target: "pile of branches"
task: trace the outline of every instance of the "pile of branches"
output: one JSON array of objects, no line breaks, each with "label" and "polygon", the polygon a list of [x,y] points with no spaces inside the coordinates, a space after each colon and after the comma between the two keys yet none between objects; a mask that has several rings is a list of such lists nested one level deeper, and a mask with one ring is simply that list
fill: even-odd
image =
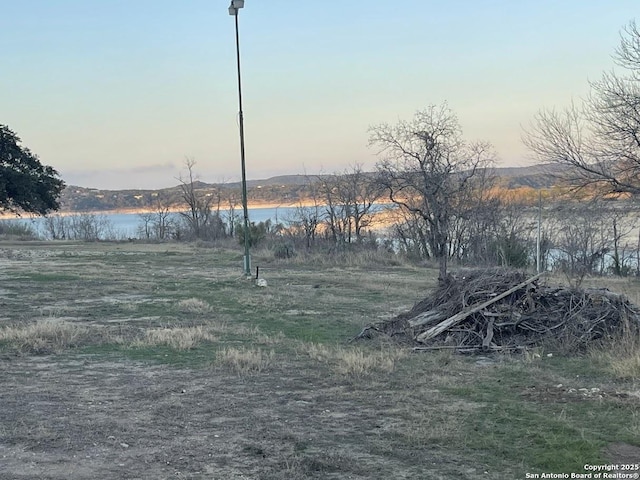
[{"label": "pile of branches", "polygon": [[604,289],[580,289],[548,286],[540,281],[542,274],[529,276],[522,272],[504,269],[468,270],[451,275],[428,296],[409,311],[387,321],[367,325],[354,340],[383,335],[413,344],[416,350],[453,349],[461,352],[522,350],[530,347],[552,343],[554,347],[566,353],[580,351],[593,342],[614,339],[621,335],[638,335],[640,331],[640,311],[623,296]]}]

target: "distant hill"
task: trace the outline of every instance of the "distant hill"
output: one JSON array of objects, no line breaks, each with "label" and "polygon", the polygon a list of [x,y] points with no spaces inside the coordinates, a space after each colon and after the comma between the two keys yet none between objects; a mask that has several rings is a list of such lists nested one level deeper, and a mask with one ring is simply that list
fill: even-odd
[{"label": "distant hill", "polygon": [[567,167],[553,164],[538,165],[522,167],[504,167],[495,169],[496,173],[500,180],[503,187],[507,188],[530,187],[535,189],[542,188],[549,188],[558,185],[561,181],[563,173],[566,172]]},{"label": "distant hill", "polygon": [[[77,186],[68,186],[63,192],[61,199],[62,210],[75,212],[147,209],[152,208],[160,202],[167,204],[181,204],[181,185],[167,188],[151,190],[108,190],[94,189]],[[292,204],[309,197],[309,182],[322,176],[290,175],[282,175],[260,180],[249,180],[247,183],[249,202],[262,203]],[[536,165],[524,167],[504,167],[494,169],[502,188],[513,189],[521,187],[542,188],[549,188],[559,183],[562,168],[554,165]],[[240,204],[240,182],[217,184],[195,181],[194,185],[195,189],[215,198],[214,203],[219,202],[222,208],[228,207],[230,201],[236,204]]]},{"label": "distant hill", "polygon": [[[264,186],[275,186],[279,185],[283,186],[296,185],[305,185],[309,183],[309,176],[303,175],[281,175],[262,180],[251,180],[247,181],[247,187],[253,187],[261,185]],[[239,181],[236,185],[240,185]]]}]

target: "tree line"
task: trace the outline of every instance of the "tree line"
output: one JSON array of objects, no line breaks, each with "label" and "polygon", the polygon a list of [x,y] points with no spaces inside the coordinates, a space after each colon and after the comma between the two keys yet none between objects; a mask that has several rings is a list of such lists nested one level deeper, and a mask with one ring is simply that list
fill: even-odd
[{"label": "tree line", "polygon": [[[628,214],[608,211],[600,201],[584,209],[584,200],[554,208],[539,206],[537,212],[498,192],[493,166],[497,157],[489,142],[465,140],[457,117],[446,103],[418,110],[412,119],[369,127],[370,146],[375,149],[378,157],[375,174],[366,174],[358,164],[333,175],[319,175],[308,182],[309,203],[300,206],[285,225],[253,224],[246,233],[235,220],[239,198],[199,188],[192,159],[186,162],[186,175],[180,179],[179,197],[187,209],[180,213],[181,226],[168,224],[169,199],[157,198],[155,211],[142,219],[146,237],[214,240],[249,236],[253,246],[268,236],[278,241],[277,255],[287,257],[298,251],[324,248],[329,252],[355,248],[385,248],[412,258],[438,262],[440,280],[446,280],[450,262],[463,265],[496,264],[524,267],[531,263],[532,233],[540,238],[541,258],[580,280],[588,273],[611,271],[616,274],[628,274],[632,269],[632,249],[636,257],[636,274],[640,264],[640,238],[636,249],[631,247],[627,237],[632,228]],[[640,33],[634,21],[623,30],[614,58],[621,73],[612,70],[590,84],[591,94],[583,101],[563,111],[541,110],[523,134],[523,141],[542,163],[559,166],[569,192],[579,195],[588,190],[592,201],[626,193],[632,201],[640,192]],[[32,153],[18,145],[20,139],[3,125],[0,173],[0,208],[45,214],[58,208],[57,199],[64,184],[51,167],[43,167]],[[390,234],[386,243],[371,233],[378,203],[390,203]]]}]

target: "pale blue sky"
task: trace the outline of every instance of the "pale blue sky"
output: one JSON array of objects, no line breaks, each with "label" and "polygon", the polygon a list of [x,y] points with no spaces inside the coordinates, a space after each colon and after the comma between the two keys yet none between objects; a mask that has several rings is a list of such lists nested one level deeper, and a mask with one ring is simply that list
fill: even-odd
[{"label": "pale blue sky", "polygon": [[[240,14],[240,28],[248,178],[255,179],[281,174],[335,172],[359,162],[371,170],[376,162],[375,152],[367,146],[369,125],[410,118],[417,109],[447,101],[458,116],[466,138],[488,140],[496,147],[502,165],[527,165],[527,152],[520,141],[522,130],[541,107],[562,107],[588,93],[588,83],[614,67],[611,56],[618,43],[620,30],[637,15],[637,0],[530,0],[516,1],[344,0],[248,0]],[[175,185],[185,157],[195,158],[202,181],[238,181],[240,172],[234,26],[226,0],[0,0],[0,123],[8,124],[44,162],[57,168],[67,183],[98,188],[157,188]]]}]

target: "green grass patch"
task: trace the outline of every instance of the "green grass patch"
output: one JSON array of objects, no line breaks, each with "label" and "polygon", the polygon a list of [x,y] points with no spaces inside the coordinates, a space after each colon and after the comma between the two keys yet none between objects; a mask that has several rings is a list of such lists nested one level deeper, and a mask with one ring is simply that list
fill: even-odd
[{"label": "green grass patch", "polygon": [[77,349],[73,354],[88,355],[100,358],[118,361],[125,359],[138,362],[154,364],[160,364],[183,368],[203,368],[210,367],[214,362],[218,346],[213,344],[201,345],[189,350],[178,350],[165,345],[158,345],[142,347],[136,347],[117,344],[101,344],[103,345],[90,346]]},{"label": "green grass patch", "polygon": [[[444,387],[442,391],[455,398],[461,398],[480,404],[480,408],[462,422],[466,429],[467,447],[471,450],[488,454],[492,457],[503,458],[516,465],[521,464],[544,471],[559,473],[580,472],[584,463],[607,463],[601,452],[607,444],[617,442],[638,443],[635,429],[628,428],[630,418],[637,418],[640,413],[640,408],[636,403],[620,401],[615,399],[603,400],[597,397],[586,397],[579,392],[570,392],[562,383],[554,384],[559,380],[521,364],[498,367],[487,373],[468,379],[464,385]],[[561,361],[557,361],[554,369],[561,370]],[[565,379],[565,384],[570,383],[570,379]],[[584,385],[576,381],[575,386]]]},{"label": "green grass patch", "polygon": [[605,368],[601,363],[595,362],[587,356],[577,356],[573,357],[559,356],[552,357],[546,357],[542,359],[542,363],[546,369],[548,369],[559,375],[567,377],[581,378],[585,381],[590,380],[602,380],[610,377]]},{"label": "green grass patch", "polygon": [[267,333],[276,333],[281,332],[289,339],[318,343],[343,343],[349,338],[353,336],[357,333],[356,326],[336,319],[328,319],[320,317],[293,316],[289,317],[283,316],[273,316],[264,319],[259,323],[260,329]]}]

